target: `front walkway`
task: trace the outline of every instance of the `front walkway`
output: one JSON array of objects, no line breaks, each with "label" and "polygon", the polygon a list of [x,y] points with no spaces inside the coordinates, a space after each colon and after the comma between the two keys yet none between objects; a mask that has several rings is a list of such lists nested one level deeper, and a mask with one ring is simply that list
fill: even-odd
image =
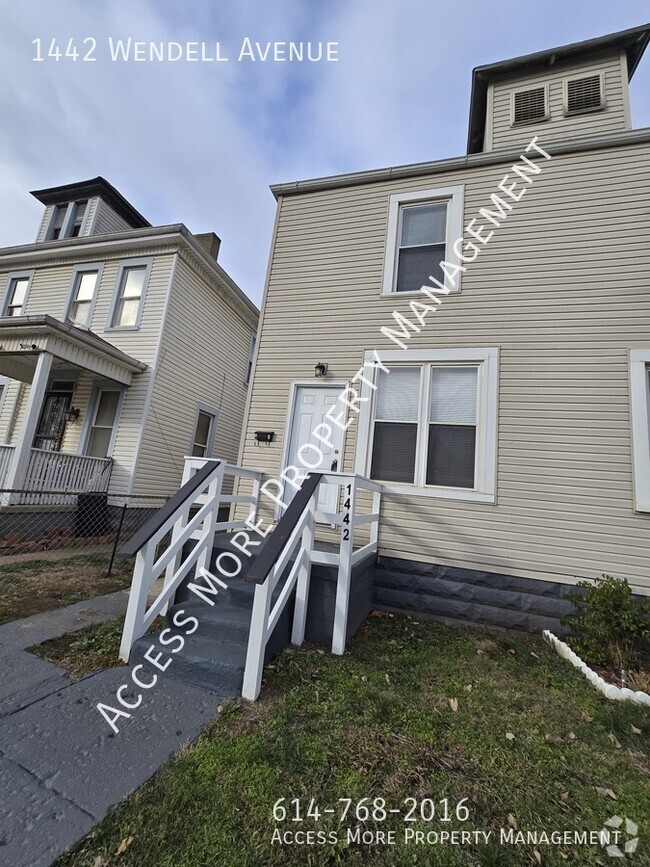
[{"label": "front walkway", "polygon": [[155,688],[144,692],[143,701],[128,720],[121,720],[119,734],[115,735],[96,708],[98,702],[115,705],[115,692],[122,683],[132,684],[127,667],[115,667],[72,682],[64,670],[27,652],[24,648],[124,613],[129,593],[122,591],[0,626],[0,651],[2,658],[0,681],[0,863],[20,867],[46,867],[84,835],[118,802],[153,775],[183,744],[195,738],[203,726],[216,714],[217,695],[164,678]]}]

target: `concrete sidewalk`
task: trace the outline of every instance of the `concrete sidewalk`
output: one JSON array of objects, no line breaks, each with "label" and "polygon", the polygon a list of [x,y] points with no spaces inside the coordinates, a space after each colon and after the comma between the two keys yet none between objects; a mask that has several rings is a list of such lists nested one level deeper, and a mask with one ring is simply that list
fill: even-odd
[{"label": "concrete sidewalk", "polygon": [[131,712],[133,718],[120,720],[120,733],[116,735],[95,707],[98,702],[115,705],[115,692],[123,682],[133,686],[127,667],[119,666],[72,682],[64,670],[25,651],[25,647],[124,613],[128,594],[123,591],[0,626],[0,651],[3,665],[0,674],[0,866],[5,867],[45,867],[88,832],[116,804],[155,773],[182,745],[196,737],[202,727],[215,715],[219,696],[161,676],[155,688],[143,692],[142,704]]}]

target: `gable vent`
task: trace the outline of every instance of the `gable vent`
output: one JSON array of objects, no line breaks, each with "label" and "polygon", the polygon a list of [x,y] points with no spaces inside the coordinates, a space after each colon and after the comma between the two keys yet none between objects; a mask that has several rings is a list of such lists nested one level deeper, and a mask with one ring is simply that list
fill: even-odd
[{"label": "gable vent", "polygon": [[600,75],[591,76],[567,81],[567,112],[571,113],[597,109],[601,107],[602,103],[601,92],[601,80]]},{"label": "gable vent", "polygon": [[514,93],[514,123],[528,122],[546,118],[545,90],[544,86],[528,90]]}]

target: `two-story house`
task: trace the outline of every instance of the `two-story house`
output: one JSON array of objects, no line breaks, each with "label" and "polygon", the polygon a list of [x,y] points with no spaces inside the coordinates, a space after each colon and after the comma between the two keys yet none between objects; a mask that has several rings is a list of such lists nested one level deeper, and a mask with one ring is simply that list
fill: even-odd
[{"label": "two-story house", "polygon": [[3,291],[0,314],[0,443],[0,484],[3,505],[37,501],[16,492],[40,490],[59,492],[105,491],[109,494],[167,496],[180,485],[185,455],[235,457],[239,443],[259,311],[217,262],[220,240],[212,233],[194,236],[184,225],[153,226],[110,184],[101,178],[32,192],[45,208],[35,243],[0,250],[0,287]]},{"label": "two-story house", "polygon": [[[650,129],[632,129],[628,85],[650,39],[650,25],[474,69],[467,154],[451,159],[274,185],[277,214],[240,462],[277,477],[286,465],[299,465],[302,445],[314,445],[302,466],[360,474],[383,484],[374,600],[383,606],[472,622],[537,629],[562,612],[565,587],[604,572],[627,577],[636,592],[650,594]],[[259,448],[257,430],[275,434]],[[334,539],[322,525],[318,537]]]}]

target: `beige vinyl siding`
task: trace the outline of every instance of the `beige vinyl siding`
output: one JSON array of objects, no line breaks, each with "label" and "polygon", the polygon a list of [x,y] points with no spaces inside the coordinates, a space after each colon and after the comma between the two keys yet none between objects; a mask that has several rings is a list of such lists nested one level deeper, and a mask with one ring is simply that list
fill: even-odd
[{"label": "beige vinyl siding", "polygon": [[[497,494],[496,505],[438,498],[385,494],[379,538],[382,553],[404,558],[566,582],[607,572],[629,578],[636,589],[650,593],[650,515],[633,512],[628,373],[628,349],[650,346],[650,227],[647,202],[650,196],[649,145],[633,145],[541,160],[542,172],[464,276],[461,294],[449,296],[409,345],[415,349],[499,347],[500,351]],[[332,379],[348,379],[361,366],[365,350],[398,348],[380,333],[394,309],[408,313],[408,298],[381,295],[389,194],[465,184],[465,224],[485,206],[509,166],[505,165],[295,195],[282,198],[246,431],[243,464],[279,473],[290,381],[313,380],[314,363],[325,361]],[[357,421],[347,431],[343,470],[353,472]],[[261,449],[254,444],[255,429],[276,430],[276,441]]]},{"label": "beige vinyl siding", "polygon": [[[127,388],[116,435],[113,454],[114,462],[110,489],[112,493],[128,493],[132,482],[133,470],[141,437],[151,369],[160,339],[161,326],[174,255],[170,253],[155,255],[146,291],[141,326],[138,330],[118,331],[106,331],[109,310],[113,299],[120,263],[128,261],[132,256],[105,261],[91,325],[92,330],[125,353],[149,365],[143,373],[134,375],[132,384]],[[60,320],[63,316],[75,264],[36,268],[27,304],[26,314],[49,314]],[[76,452],[87,406],[79,397],[82,416],[76,425],[68,425],[63,449],[68,452]],[[15,443],[20,435],[30,385],[25,384],[16,414],[10,442]],[[15,399],[10,396],[4,405],[0,419],[0,431],[8,429]],[[80,378],[80,385],[85,382],[87,391],[99,377],[88,372],[89,382]],[[6,286],[8,271],[0,274],[0,285]],[[136,250],[133,257],[140,257],[146,250]],[[96,261],[96,257],[91,255],[90,261]]]},{"label": "beige vinyl siding", "polygon": [[[628,83],[624,76],[621,58],[617,52],[604,58],[573,64],[564,64],[520,78],[508,77],[494,83],[493,92],[492,143],[486,142],[486,150],[527,144],[534,134],[547,141],[573,138],[578,135],[615,132],[630,128],[626,112],[626,104]],[[565,82],[570,79],[588,76],[603,73],[604,85],[603,91],[606,106],[604,110],[569,116],[564,115]],[[550,116],[547,120],[523,125],[512,126],[511,100],[513,92],[537,87],[548,84],[548,99],[547,108]]]},{"label": "beige vinyl siding", "polygon": [[37,236],[36,242],[44,242],[52,214],[55,207],[56,206],[50,205],[45,208]]},{"label": "beige vinyl siding", "polygon": [[133,227],[115,212],[107,203],[98,197],[94,220],[91,226],[91,231],[92,235],[106,234],[127,231]]},{"label": "beige vinyl siding", "polygon": [[203,403],[218,410],[214,455],[236,463],[241,436],[247,388],[245,381],[251,334],[255,326],[250,315],[245,317],[225,301],[223,291],[212,285],[179,255],[175,271],[149,408],[138,461],[134,493],[149,494],[173,493],[181,481],[184,459],[190,449],[198,403]]}]

